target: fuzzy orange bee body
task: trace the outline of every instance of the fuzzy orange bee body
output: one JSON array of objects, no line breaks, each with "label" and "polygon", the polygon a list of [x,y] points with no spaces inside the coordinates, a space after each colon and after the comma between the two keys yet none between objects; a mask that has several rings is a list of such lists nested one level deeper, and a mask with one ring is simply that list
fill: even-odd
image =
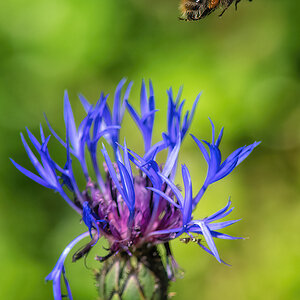
[{"label": "fuzzy orange bee body", "polygon": [[[222,16],[224,12],[228,9],[231,4],[235,1],[235,7],[237,10],[237,4],[242,0],[181,0],[181,2],[179,8],[181,12],[181,16],[179,19],[188,21],[199,20],[204,18],[210,14],[216,9],[220,7],[223,9],[220,15],[218,16]],[[251,1],[253,0],[248,0]]]}]

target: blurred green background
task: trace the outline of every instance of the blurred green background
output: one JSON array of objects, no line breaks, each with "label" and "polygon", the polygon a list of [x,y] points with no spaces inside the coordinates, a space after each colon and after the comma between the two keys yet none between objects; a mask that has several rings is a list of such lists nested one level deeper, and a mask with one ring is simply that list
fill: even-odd
[{"label": "blurred green background", "polygon": [[[170,291],[176,292],[176,299],[300,299],[300,242],[299,238],[300,212],[300,41],[299,37],[300,1],[267,0],[241,1],[237,13],[233,6],[219,19],[216,13],[199,22],[183,22],[178,20],[178,0],[51,0],[9,0],[0,3],[0,195],[0,252],[1,258],[0,299],[52,299],[52,283],[45,284],[44,278],[52,269],[65,246],[85,229],[79,218],[58,195],[32,182],[13,168],[8,158],[12,157],[22,165],[33,170],[20,141],[19,134],[27,126],[37,134],[39,123],[45,124],[42,113],[46,113],[57,133],[64,134],[62,103],[64,88],[68,89],[77,122],[83,117],[83,111],[77,98],[79,91],[94,103],[102,90],[113,95],[115,86],[123,76],[135,81],[130,100],[137,106],[141,79],[153,79],[157,106],[160,110],[156,118],[155,140],[159,140],[161,128],[165,129],[167,100],[166,89],[172,86],[175,91],[184,84],[185,108],[189,110],[198,92],[203,92],[191,130],[198,138],[209,138],[211,133],[208,117],[213,119],[218,129],[225,126],[222,150],[225,156],[240,146],[261,140],[261,144],[242,165],[224,180],[212,186],[199,205],[195,216],[204,217],[222,207],[230,194],[235,208],[232,218],[244,219],[224,232],[250,238],[244,241],[232,241],[220,240],[216,242],[221,255],[232,267],[221,265],[197,246],[174,241],[172,245],[178,262],[185,271],[185,277],[172,284]],[[65,266],[75,299],[96,299],[96,293],[93,280],[93,272],[85,267],[83,261],[72,264],[69,257]],[[200,187],[206,172],[206,164],[194,143],[187,136],[179,160],[186,163],[191,172],[195,190]],[[141,140],[135,133],[136,127],[126,115],[122,134],[127,138],[129,146],[137,151],[141,150]],[[52,138],[51,149],[61,163],[64,159],[64,150]],[[100,245],[87,259],[88,268],[94,266],[93,257],[97,251],[102,251]]]}]

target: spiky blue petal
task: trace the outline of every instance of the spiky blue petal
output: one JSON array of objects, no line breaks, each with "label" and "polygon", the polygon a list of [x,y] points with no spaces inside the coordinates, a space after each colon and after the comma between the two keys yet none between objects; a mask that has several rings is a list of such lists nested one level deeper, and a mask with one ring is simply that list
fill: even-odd
[{"label": "spiky blue petal", "polygon": [[184,165],[182,165],[182,175],[184,184],[185,196],[183,206],[183,224],[186,224],[191,221],[192,215],[192,203],[193,199],[192,186],[191,178],[187,167]]},{"label": "spiky blue petal", "polygon": [[[195,208],[197,204],[210,184],[220,180],[230,174],[235,168],[238,165],[251,153],[254,148],[260,144],[260,142],[256,142],[248,146],[241,147],[232,153],[222,162],[221,152],[219,148],[220,143],[223,135],[223,128],[222,128],[218,137],[217,141],[215,141],[215,128],[213,122],[210,120],[212,127],[212,142],[198,140],[195,136],[190,134],[202,153],[208,165],[207,175],[204,183],[202,187],[196,196],[193,201],[193,208]],[[204,145],[206,145],[209,151],[208,152]]]},{"label": "spiky blue petal", "polygon": [[51,273],[46,277],[46,281],[53,281],[53,289],[54,299],[57,300],[61,300],[63,296],[62,294],[61,281],[61,275],[63,272],[64,278],[64,280],[67,288],[68,296],[67,294],[68,299],[73,300],[72,295],[70,289],[69,284],[65,276],[64,262],[67,256],[73,247],[81,240],[89,235],[89,232],[85,232],[73,240],[64,250]]},{"label": "spiky blue petal", "polygon": [[204,237],[213,256],[220,262],[221,262],[217,249],[213,240],[213,238],[232,239],[240,239],[233,237],[218,232],[215,230],[219,230],[231,225],[239,221],[240,220],[234,220],[215,223],[211,223],[225,217],[233,210],[229,208],[231,204],[231,201],[229,200],[227,205],[222,209],[210,216],[201,220],[195,220],[191,221],[188,227],[189,232],[194,233],[202,234]]},{"label": "spiky blue petal", "polygon": [[[183,218],[182,223],[182,227],[178,228],[177,232],[176,237],[180,236],[183,232],[190,233],[195,233],[203,235],[207,243],[211,253],[219,262],[222,262],[219,255],[213,239],[214,238],[233,239],[237,239],[235,238],[218,232],[215,230],[219,230],[231,225],[239,221],[240,220],[235,220],[213,223],[211,223],[215,221],[225,217],[233,210],[229,208],[232,201],[229,200],[227,205],[222,209],[210,216],[201,220],[192,220],[192,208],[193,204],[192,191],[192,185],[190,175],[187,168],[184,164],[182,167],[182,174],[184,185],[185,195],[184,199],[176,185],[166,177],[160,175],[172,190],[179,203]],[[174,231],[163,230],[161,231],[156,231],[155,234],[164,234],[174,232]],[[162,196],[159,190],[152,189],[153,191]],[[172,199],[168,199],[167,197],[163,197],[171,203]]]},{"label": "spiky blue petal", "polygon": [[[112,114],[107,104],[105,106],[103,112],[103,116],[106,126],[120,126],[122,122],[123,116],[125,111],[126,103],[129,97],[131,88],[133,83],[131,81],[128,85],[124,94],[123,100],[122,101],[121,92],[123,87],[126,81],[126,79],[122,79],[116,88],[113,109]],[[108,135],[106,137],[107,140],[116,151],[117,145],[119,141],[119,134],[120,130],[114,130]]]},{"label": "spiky blue petal", "polygon": [[[44,139],[42,131],[41,130],[43,143],[41,145],[34,136],[28,130],[30,140],[31,140],[39,155],[42,163],[39,161],[32,151],[24,138],[23,134],[21,134],[21,138],[26,151],[33,165],[39,174],[40,176],[36,175],[30,171],[24,168],[11,159],[12,162],[17,169],[29,178],[46,187],[54,190],[60,193],[60,194],[72,208],[80,214],[81,214],[81,209],[75,205],[67,195],[61,186],[60,179],[56,172],[58,166],[51,158],[47,147],[50,137]],[[58,168],[61,170],[63,168]]]},{"label": "spiky blue petal", "polygon": [[167,91],[169,99],[168,106],[168,120],[167,125],[168,131],[166,135],[172,148],[175,146],[179,132],[180,132],[182,141],[183,140],[191,124],[197,105],[201,95],[201,93],[197,95],[196,99],[194,102],[191,113],[190,114],[188,110],[183,118],[182,111],[185,100],[179,103],[181,97],[182,91],[182,87],[181,87],[174,102],[173,97],[173,93],[171,88]]},{"label": "spiky blue petal", "polygon": [[150,149],[152,141],[152,135],[154,122],[155,114],[158,110],[155,110],[155,104],[153,88],[151,80],[149,82],[150,97],[148,98],[146,87],[144,80],[143,79],[141,90],[140,99],[140,103],[141,117],[127,100],[126,102],[127,108],[130,114],[137,125],[143,136],[144,141],[145,153]]}]

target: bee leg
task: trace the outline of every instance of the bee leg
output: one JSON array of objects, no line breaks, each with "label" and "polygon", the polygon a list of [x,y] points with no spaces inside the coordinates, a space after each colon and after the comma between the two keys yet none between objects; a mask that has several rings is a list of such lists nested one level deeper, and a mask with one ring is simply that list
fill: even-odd
[{"label": "bee leg", "polygon": [[[236,0],[235,5],[235,10],[237,10],[237,7],[238,3],[242,0]],[[248,0],[251,1],[253,0]]]},{"label": "bee leg", "polygon": [[226,7],[221,13],[219,16],[219,17],[223,17],[222,16],[227,9]]},{"label": "bee leg", "polygon": [[221,17],[224,13],[230,6],[234,1],[239,2],[242,0],[221,0],[220,3],[223,10],[222,11],[220,15],[218,16]]}]

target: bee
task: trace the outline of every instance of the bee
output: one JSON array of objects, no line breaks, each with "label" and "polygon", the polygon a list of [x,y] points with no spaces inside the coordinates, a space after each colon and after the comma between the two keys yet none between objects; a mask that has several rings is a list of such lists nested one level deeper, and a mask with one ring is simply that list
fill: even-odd
[{"label": "bee", "polygon": [[201,242],[201,238],[183,237],[185,238],[180,238],[180,241],[186,244],[188,244],[190,242],[200,243]]},{"label": "bee", "polygon": [[[199,20],[204,18],[210,14],[214,11],[219,7],[223,9],[220,15],[218,16],[222,16],[226,10],[230,7],[231,4],[235,1],[235,7],[237,10],[237,5],[241,0],[181,0],[181,2],[179,8],[181,12],[181,17],[179,17],[180,20],[191,21]],[[251,1],[253,0],[248,0]]]}]

